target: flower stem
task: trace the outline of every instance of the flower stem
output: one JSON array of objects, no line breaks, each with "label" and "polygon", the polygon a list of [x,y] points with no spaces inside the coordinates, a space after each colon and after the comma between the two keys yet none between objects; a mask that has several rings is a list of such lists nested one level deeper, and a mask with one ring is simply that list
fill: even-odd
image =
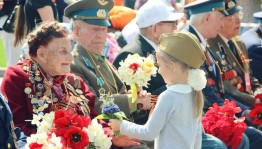
[{"label": "flower stem", "polygon": [[119,130],[118,131],[114,131],[114,136],[120,136],[121,134]]}]

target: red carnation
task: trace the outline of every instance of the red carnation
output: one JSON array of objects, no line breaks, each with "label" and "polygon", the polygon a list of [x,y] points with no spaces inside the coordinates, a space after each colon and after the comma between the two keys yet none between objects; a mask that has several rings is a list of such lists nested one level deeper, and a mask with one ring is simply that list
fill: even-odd
[{"label": "red carnation", "polygon": [[30,149],[41,149],[43,145],[41,144],[35,143],[31,143],[29,146]]},{"label": "red carnation", "polygon": [[134,73],[136,73],[137,69],[138,71],[139,65],[138,63],[132,63],[128,68],[133,70]]},{"label": "red carnation", "polygon": [[255,99],[258,99],[261,103],[262,101],[262,94],[257,94],[255,97]]},{"label": "red carnation", "polygon": [[253,119],[253,123],[258,125],[262,125],[262,103],[257,103],[259,104],[255,104],[254,108],[250,111],[249,116]]},{"label": "red carnation", "polygon": [[81,129],[78,127],[72,126],[65,132],[64,136],[68,146],[72,148],[82,149],[86,147],[89,143],[89,138],[86,132],[85,132]]},{"label": "red carnation", "polygon": [[90,125],[91,125],[91,120],[89,116],[75,115],[74,115],[72,119],[72,125],[73,125],[82,129],[83,127],[87,127],[86,128]]},{"label": "red carnation", "polygon": [[241,112],[241,109],[238,107],[236,107],[236,103],[234,101],[230,101],[226,99],[224,103],[224,106],[218,106],[218,104],[214,103],[212,108],[211,106],[203,118],[202,121],[203,126],[206,132],[217,137],[223,141],[227,146],[231,146],[232,149],[233,149],[237,148],[240,143],[242,139],[242,135],[246,129],[246,125],[244,122],[244,117],[234,120],[233,115],[234,117],[235,113]]}]

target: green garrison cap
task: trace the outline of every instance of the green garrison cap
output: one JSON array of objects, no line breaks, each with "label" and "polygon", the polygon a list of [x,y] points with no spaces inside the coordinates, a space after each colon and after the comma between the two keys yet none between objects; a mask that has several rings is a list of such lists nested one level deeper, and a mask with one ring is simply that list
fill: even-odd
[{"label": "green garrison cap", "polygon": [[100,26],[110,26],[109,18],[108,13],[113,7],[114,5],[114,1],[112,0],[79,0],[66,7],[64,11],[64,15],[75,20],[82,20],[86,22],[87,23]]},{"label": "green garrison cap", "polygon": [[185,8],[187,17],[189,19],[191,15],[201,13],[209,12],[217,10],[224,14],[225,15],[227,15],[227,12],[225,10],[225,5],[224,0],[199,0],[195,1],[186,5],[184,8]]},{"label": "green garrison cap", "polygon": [[181,61],[189,66],[194,68],[197,69],[202,65],[206,58],[200,45],[200,43],[196,36],[189,32],[180,32],[176,33],[170,33],[162,34],[160,37],[158,46],[160,50]]},{"label": "green garrison cap", "polygon": [[225,10],[227,11],[228,15],[232,15],[240,11],[241,9],[242,11],[242,7],[238,5],[237,4],[235,0],[225,0]]}]

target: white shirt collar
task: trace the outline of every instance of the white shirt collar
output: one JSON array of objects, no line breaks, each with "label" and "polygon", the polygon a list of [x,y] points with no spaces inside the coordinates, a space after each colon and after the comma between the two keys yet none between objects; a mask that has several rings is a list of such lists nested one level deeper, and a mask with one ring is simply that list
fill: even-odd
[{"label": "white shirt collar", "polygon": [[[204,46],[202,47],[203,50],[206,51],[206,46],[207,46],[207,43],[204,37],[201,34],[193,25],[191,25],[193,29],[195,30],[199,38],[200,38],[200,41],[201,41],[202,46]],[[203,48],[203,47],[205,47]]]},{"label": "white shirt collar", "polygon": [[140,35],[153,47],[156,51],[158,48],[158,46],[153,42],[141,34]]},{"label": "white shirt collar", "polygon": [[192,87],[186,84],[174,84],[176,85],[167,86],[167,90],[172,91],[173,91],[184,94],[192,92]]}]

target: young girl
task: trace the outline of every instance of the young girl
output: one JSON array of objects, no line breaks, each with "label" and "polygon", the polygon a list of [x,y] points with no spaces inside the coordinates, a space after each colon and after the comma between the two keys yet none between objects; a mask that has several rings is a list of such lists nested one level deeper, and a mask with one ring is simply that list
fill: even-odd
[{"label": "young girl", "polygon": [[201,119],[203,104],[203,95],[201,91],[206,86],[206,79],[204,71],[200,70],[199,68],[205,60],[205,56],[201,49],[198,39],[192,34],[188,32],[184,32],[182,33],[170,33],[161,35],[159,43],[159,49],[156,53],[157,63],[159,67],[158,71],[162,76],[167,86],[167,90],[160,94],[154,110],[145,125],[138,125],[125,120],[121,121],[111,119],[109,125],[115,130],[119,130],[123,134],[145,140],[155,140],[154,145],[155,149],[166,149],[170,148],[175,149],[201,149],[201,138],[202,130]]}]

